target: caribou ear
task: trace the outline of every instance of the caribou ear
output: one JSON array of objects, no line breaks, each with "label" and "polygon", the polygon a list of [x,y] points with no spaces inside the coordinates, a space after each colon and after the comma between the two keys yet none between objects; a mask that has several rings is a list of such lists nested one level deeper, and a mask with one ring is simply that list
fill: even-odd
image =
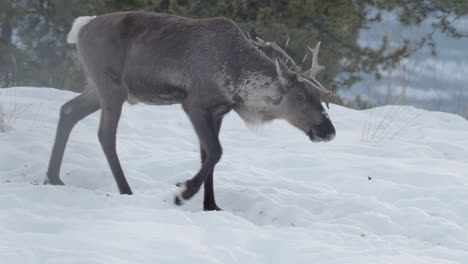
[{"label": "caribou ear", "polygon": [[277,58],[275,60],[276,69],[278,76],[279,79],[283,87],[286,88],[290,87],[292,83],[292,79],[294,76],[289,70],[286,65],[282,61]]}]

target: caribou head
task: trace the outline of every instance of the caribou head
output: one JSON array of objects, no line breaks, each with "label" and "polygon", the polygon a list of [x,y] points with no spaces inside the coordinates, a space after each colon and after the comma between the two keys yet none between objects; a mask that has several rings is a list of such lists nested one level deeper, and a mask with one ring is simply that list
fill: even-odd
[{"label": "caribou head", "polygon": [[[317,73],[325,68],[318,63],[318,55],[320,47],[320,41],[314,49],[307,46],[312,55],[312,63],[311,68],[304,72],[286,52],[274,42],[266,42],[258,37],[254,40],[248,36],[249,39],[254,45],[262,47],[270,47],[279,52],[284,57],[284,61],[277,58],[275,59],[276,69],[282,92],[282,96],[278,106],[279,108],[280,117],[307,134],[312,142],[324,142],[332,140],[335,136],[335,129],[328,115],[321,102],[323,101],[328,109],[330,100],[334,95],[331,91],[327,90],[316,78]],[[302,63],[306,60],[308,54],[303,58]],[[290,67],[286,66],[290,63]]]}]

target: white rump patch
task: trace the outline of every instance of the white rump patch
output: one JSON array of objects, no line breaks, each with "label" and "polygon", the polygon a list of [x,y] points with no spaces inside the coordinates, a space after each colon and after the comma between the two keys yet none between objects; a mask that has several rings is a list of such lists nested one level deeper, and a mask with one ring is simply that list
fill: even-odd
[{"label": "white rump patch", "polygon": [[73,44],[77,43],[79,31],[80,31],[82,27],[92,21],[97,16],[81,16],[83,17],[79,17],[74,20],[73,25],[67,37],[67,41],[69,44]]}]

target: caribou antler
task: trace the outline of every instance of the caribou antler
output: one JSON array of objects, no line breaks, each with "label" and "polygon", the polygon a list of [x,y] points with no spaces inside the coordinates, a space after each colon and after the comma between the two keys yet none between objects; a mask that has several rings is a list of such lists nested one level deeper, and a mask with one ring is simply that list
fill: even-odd
[{"label": "caribou antler", "polygon": [[310,78],[314,79],[317,73],[324,69],[326,67],[319,65],[318,60],[318,55],[320,48],[321,41],[320,43],[319,41],[318,43],[314,49],[310,48],[310,46],[306,45],[306,46],[312,54],[312,64],[310,69],[304,73],[304,74]]},{"label": "caribou antler", "polygon": [[312,85],[317,88],[320,93],[323,100],[328,108],[329,108],[329,103],[331,99],[335,95],[330,91],[328,90],[315,78],[318,72],[319,72],[325,68],[324,66],[319,65],[318,60],[318,55],[320,48],[320,46],[321,42],[318,42],[318,43],[314,49],[313,49],[307,45],[306,46],[312,54],[312,63],[311,68],[304,73],[307,79],[316,84],[318,85]]},{"label": "caribou antler", "polygon": [[275,43],[273,42],[266,42],[262,39],[258,37],[256,37],[257,42],[251,38],[249,33],[247,33],[248,39],[255,45],[263,47],[271,47],[275,50],[282,54],[286,59],[286,63],[288,61],[292,64],[293,70],[296,74],[302,74],[301,66],[297,66],[297,65],[293,59],[280,47]]},{"label": "caribou antler", "polygon": [[[318,55],[320,47],[320,41],[314,49],[310,48],[307,44],[307,48],[312,52],[312,63],[311,68],[307,71],[303,73],[300,66],[298,66],[292,58],[280,47],[276,43],[272,42],[266,42],[260,38],[256,36],[256,41],[251,38],[249,33],[246,34],[248,38],[254,45],[262,47],[271,47],[275,50],[282,54],[286,59],[288,61],[292,64],[292,68],[293,72],[297,75],[299,81],[305,82],[307,83],[319,91],[322,99],[325,103],[328,109],[331,98],[335,96],[332,91],[327,90],[315,77],[317,73],[325,68],[325,67],[318,64]],[[307,56],[306,54],[302,61],[304,62]]]}]

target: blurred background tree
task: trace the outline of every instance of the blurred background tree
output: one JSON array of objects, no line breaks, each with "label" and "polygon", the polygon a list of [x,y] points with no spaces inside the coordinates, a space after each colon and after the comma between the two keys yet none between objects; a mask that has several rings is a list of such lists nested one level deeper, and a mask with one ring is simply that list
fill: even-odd
[{"label": "blurred background tree", "polygon": [[[468,37],[456,28],[452,22],[468,13],[468,5],[465,0],[390,0],[386,1],[372,0],[201,0],[194,1],[182,0],[6,0],[0,0],[0,87],[19,86],[43,86],[76,91],[81,91],[84,86],[84,80],[80,68],[77,64],[75,46],[66,44],[66,37],[73,21],[76,17],[84,15],[97,15],[116,11],[141,10],[170,13],[195,18],[222,16],[233,19],[244,31],[269,41],[274,41],[284,47],[287,40],[290,40],[287,50],[296,61],[300,62],[306,52],[305,45],[315,45],[319,40],[323,42],[320,60],[327,70],[322,72],[319,77],[324,84],[334,90],[345,89],[359,82],[364,74],[372,74],[377,80],[386,69],[394,68],[400,60],[410,57],[413,53],[422,48],[429,48],[433,56],[437,54],[436,42],[433,38],[434,32],[440,32],[452,38]],[[395,15],[402,26],[407,27],[429,22],[431,26],[427,33],[418,39],[404,39],[399,47],[388,49],[388,37],[374,40],[378,45],[362,47],[359,42],[360,32],[381,21],[382,14],[390,12]],[[359,96],[359,105],[368,105]],[[268,55],[272,50],[264,50]],[[337,103],[342,103],[338,97]]]}]

